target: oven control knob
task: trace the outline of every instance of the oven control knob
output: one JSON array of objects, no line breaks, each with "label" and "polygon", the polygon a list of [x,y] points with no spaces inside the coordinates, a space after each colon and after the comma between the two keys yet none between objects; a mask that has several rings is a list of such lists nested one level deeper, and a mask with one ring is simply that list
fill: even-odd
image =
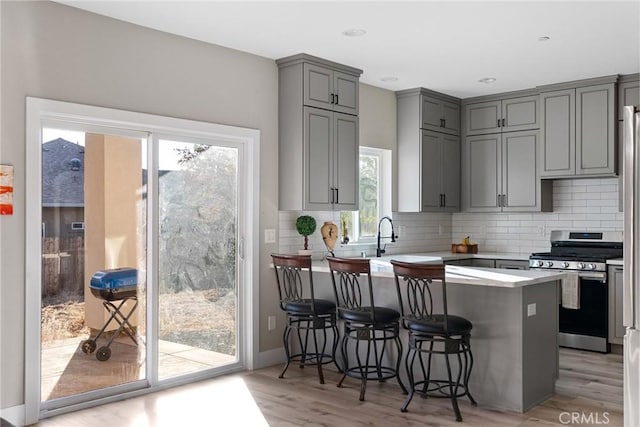
[{"label": "oven control knob", "polygon": [[550,268],[552,267],[554,263],[551,261],[547,261],[546,263],[546,267]]},{"label": "oven control knob", "polygon": [[562,267],[564,268],[568,268],[570,264],[568,263],[570,262],[566,262],[566,261],[562,263]]},{"label": "oven control knob", "polygon": [[588,266],[589,269],[594,270],[596,269],[596,264],[590,263]]},{"label": "oven control knob", "polygon": [[585,268],[585,264],[583,263],[578,263],[577,266],[577,268],[581,270]]}]

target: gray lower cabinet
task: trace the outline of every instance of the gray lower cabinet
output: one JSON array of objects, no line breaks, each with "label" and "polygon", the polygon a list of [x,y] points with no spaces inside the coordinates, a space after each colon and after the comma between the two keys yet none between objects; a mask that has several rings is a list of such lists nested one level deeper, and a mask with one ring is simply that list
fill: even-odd
[{"label": "gray lower cabinet", "polygon": [[278,60],[279,80],[279,210],[358,210],[359,164],[358,80],[362,70],[335,63],[305,54],[300,54]]},{"label": "gray lower cabinet", "polygon": [[542,92],[540,96],[541,112],[541,178],[555,178],[575,176],[614,176],[617,171],[616,145],[615,136],[616,132],[615,111],[615,83],[608,83],[596,85]]},{"label": "gray lower cabinet", "polygon": [[508,269],[529,270],[529,262],[520,260],[510,260],[496,259],[495,262],[495,268]]},{"label": "gray lower cabinet", "polygon": [[539,178],[537,165],[538,131],[521,131],[508,133],[483,135],[467,137],[465,141],[466,210],[472,212],[508,212],[549,210],[553,207],[547,197],[542,197],[542,183]]},{"label": "gray lower cabinet", "polygon": [[608,268],[608,295],[609,301],[608,342],[615,344],[622,344],[625,333],[625,329],[623,325],[623,276],[624,270],[622,266],[616,266],[610,265]]},{"label": "gray lower cabinet", "polygon": [[304,107],[304,137],[305,165],[304,179],[305,191],[304,210],[358,210],[358,169],[353,166],[358,164],[359,153],[358,136],[358,117],[311,107]]},{"label": "gray lower cabinet", "polygon": [[538,117],[538,96],[525,96],[520,97],[482,102],[477,102],[466,104],[464,108],[465,113],[466,135],[474,135],[516,131],[535,129],[539,128]]}]

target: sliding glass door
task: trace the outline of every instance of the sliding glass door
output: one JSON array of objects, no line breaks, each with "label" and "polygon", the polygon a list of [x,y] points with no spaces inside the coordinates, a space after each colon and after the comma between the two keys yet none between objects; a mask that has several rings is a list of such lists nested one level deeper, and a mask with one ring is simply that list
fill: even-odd
[{"label": "sliding glass door", "polygon": [[238,148],[168,139],[159,139],[158,200],[159,229],[158,320],[159,353],[158,374],[160,380],[223,366],[237,361],[238,266],[238,171],[239,153]]},{"label": "sliding glass door", "polygon": [[251,366],[255,322],[252,305],[256,250],[256,186],[257,131],[30,98],[28,105],[27,146],[28,163],[39,166],[27,172],[27,259],[25,383],[26,423],[69,410],[120,398],[128,393],[198,380]]}]

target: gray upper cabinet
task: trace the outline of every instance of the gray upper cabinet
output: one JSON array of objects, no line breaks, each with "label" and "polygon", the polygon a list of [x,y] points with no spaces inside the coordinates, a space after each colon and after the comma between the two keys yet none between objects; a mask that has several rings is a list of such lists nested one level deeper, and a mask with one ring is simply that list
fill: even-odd
[{"label": "gray upper cabinet", "polygon": [[421,167],[422,174],[421,179],[421,212],[436,212],[441,211],[452,212],[459,211],[460,207],[460,137],[424,130],[422,134]]},{"label": "gray upper cabinet", "polygon": [[542,123],[541,130],[542,148],[541,152],[542,164],[541,177],[554,176],[554,177],[575,175],[575,89],[546,92],[540,95],[542,110]]},{"label": "gray upper cabinet", "polygon": [[358,77],[328,68],[308,63],[304,63],[304,105],[357,115],[358,113]]},{"label": "gray upper cabinet", "polygon": [[617,128],[615,113],[615,84],[610,84],[576,88],[576,175],[613,175],[617,172],[616,145],[615,137]]},{"label": "gray upper cabinet", "polygon": [[279,210],[358,210],[358,194],[359,166],[358,81],[361,70],[307,55],[301,54],[278,60],[279,72]]},{"label": "gray upper cabinet", "polygon": [[552,208],[551,202],[547,197],[543,198],[537,165],[538,130],[471,136],[466,138],[465,147],[467,212],[525,212],[546,211]]},{"label": "gray upper cabinet", "polygon": [[352,166],[358,163],[358,117],[340,113],[333,113],[326,110],[309,107],[304,107],[304,148],[309,154],[305,159],[305,198],[304,205],[306,210],[330,210],[334,209],[349,210],[357,210],[358,202],[358,170]]},{"label": "gray upper cabinet", "polygon": [[524,96],[513,98],[470,103],[465,105],[464,110],[465,111],[466,135],[474,135],[537,129],[539,126],[538,117],[537,96]]},{"label": "gray upper cabinet", "polygon": [[460,169],[461,153],[459,133],[460,127],[460,105],[458,99],[421,88],[396,92],[397,102],[398,167],[398,212],[456,212],[460,210]]},{"label": "gray upper cabinet", "polygon": [[556,178],[576,176],[614,176],[617,172],[616,128],[615,105],[615,78],[608,78],[606,83],[589,85],[585,83],[574,88],[563,87],[557,90],[543,90],[540,96],[540,105],[542,121],[541,130],[541,176],[545,178]]},{"label": "gray upper cabinet", "polygon": [[455,135],[460,135],[460,107],[459,103],[451,102],[440,99],[430,96],[422,95],[422,124],[421,128],[434,131]]}]

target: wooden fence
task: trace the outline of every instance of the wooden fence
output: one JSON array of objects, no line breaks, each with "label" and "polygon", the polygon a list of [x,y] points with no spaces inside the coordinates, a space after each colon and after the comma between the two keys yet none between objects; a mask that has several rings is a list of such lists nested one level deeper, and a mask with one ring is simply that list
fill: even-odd
[{"label": "wooden fence", "polygon": [[72,296],[83,296],[84,290],[84,236],[75,236],[71,237],[49,237],[43,238],[42,253],[42,297],[54,297],[62,294]]}]

